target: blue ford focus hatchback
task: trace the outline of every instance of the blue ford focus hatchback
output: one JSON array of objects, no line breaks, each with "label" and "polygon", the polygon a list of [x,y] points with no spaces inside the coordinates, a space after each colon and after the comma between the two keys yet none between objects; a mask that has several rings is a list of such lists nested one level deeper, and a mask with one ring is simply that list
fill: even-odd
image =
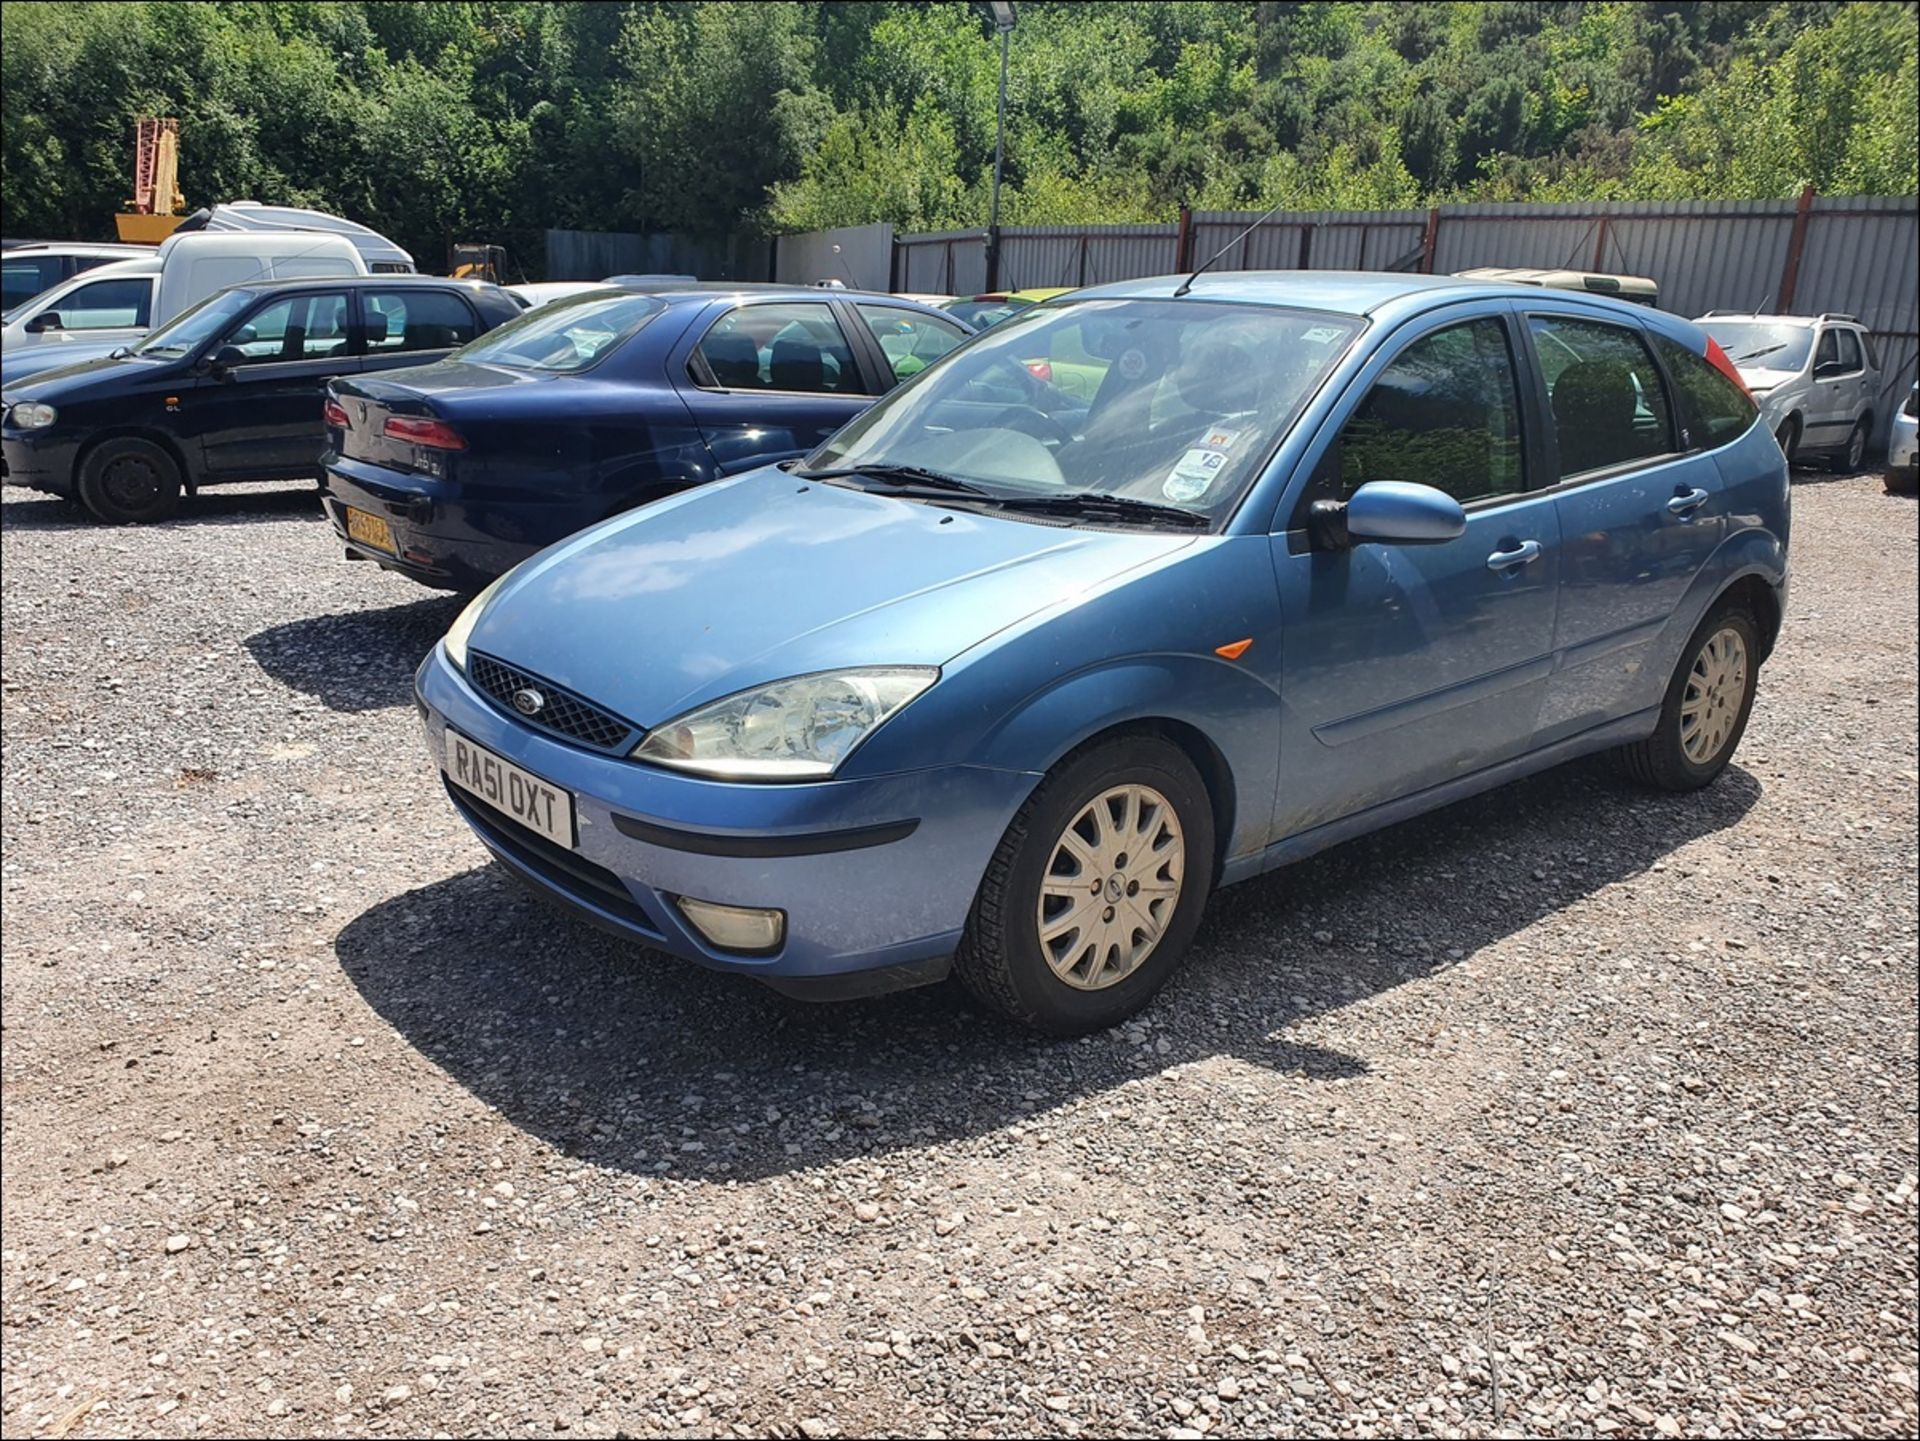
[{"label": "blue ford focus hatchback", "polygon": [[[1785,607],[1789,508],[1786,463],[1724,355],[1690,323],[1601,298],[1397,274],[1293,273],[1145,280],[1096,288],[1006,321],[929,367],[792,466],[764,466],[608,521],[534,557],[481,593],[419,670],[417,693],[452,803],[510,871],[633,940],[804,994],[857,994],[957,975],[991,1008],[1054,1034],[1103,1028],[1141,1007],[1182,960],[1211,889],[1589,751],[1614,750],[1646,784],[1681,791],[1711,783],[1737,747]],[[1072,394],[1042,377],[1074,373]]]}]

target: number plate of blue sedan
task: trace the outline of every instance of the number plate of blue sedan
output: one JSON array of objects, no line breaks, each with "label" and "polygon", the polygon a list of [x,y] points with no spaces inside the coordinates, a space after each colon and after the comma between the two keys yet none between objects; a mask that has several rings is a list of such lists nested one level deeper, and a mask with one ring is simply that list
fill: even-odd
[{"label": "number plate of blue sedan", "polygon": [[451,781],[501,813],[557,845],[570,849],[574,847],[574,808],[571,794],[511,763],[448,728],[446,735],[445,772]]}]

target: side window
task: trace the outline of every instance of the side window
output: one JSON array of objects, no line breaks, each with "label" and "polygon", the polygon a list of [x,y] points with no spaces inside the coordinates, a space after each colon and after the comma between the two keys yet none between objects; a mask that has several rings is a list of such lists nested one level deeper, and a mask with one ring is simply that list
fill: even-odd
[{"label": "side window", "polygon": [[1640,335],[1617,325],[1537,314],[1529,321],[1549,395],[1551,420],[1558,443],[1560,480],[1673,452],[1671,417],[1661,378]]},{"label": "side window", "polygon": [[1837,363],[1840,357],[1836,330],[1828,329],[1821,332],[1815,356],[1815,368],[1817,373],[1822,367]]},{"label": "side window", "polygon": [[721,317],[708,331],[696,350],[716,386],[723,389],[829,393],[863,393],[851,352],[828,304],[801,302],[741,306]]},{"label": "side window", "polygon": [[1416,340],[1383,372],[1342,430],[1339,442],[1339,496],[1344,500],[1366,482],[1385,480],[1415,481],[1440,488],[1464,504],[1524,490],[1517,382],[1504,324],[1490,317],[1451,327]]},{"label": "side window", "polygon": [[1672,340],[1656,335],[1655,346],[1673,384],[1679,419],[1686,433],[1686,449],[1715,448],[1742,435],[1752,425],[1758,409],[1745,392],[1700,355]]},{"label": "side window", "polygon": [[150,323],[153,282],[147,277],[102,280],[77,286],[55,307],[63,329],[75,331],[121,327],[144,327]]},{"label": "side window", "polygon": [[905,380],[957,346],[966,338],[959,325],[895,307],[861,304],[858,311],[886,355],[896,380]]},{"label": "side window", "polygon": [[1846,372],[1860,371],[1865,366],[1857,333],[1849,329],[1842,329],[1834,332],[1838,340],[1840,362]]},{"label": "side window", "polygon": [[7,311],[59,283],[64,277],[62,264],[59,257],[42,256],[10,257],[0,264],[0,303]]},{"label": "side window", "polygon": [[223,342],[241,349],[246,363],[265,363],[332,358],[347,352],[347,299],[342,293],[296,296],[270,302],[243,321]]},{"label": "side window", "polygon": [[479,333],[474,314],[461,297],[444,291],[409,288],[401,291],[362,291],[363,321],[367,334],[367,352],[374,355],[411,351],[450,349],[467,343]]}]

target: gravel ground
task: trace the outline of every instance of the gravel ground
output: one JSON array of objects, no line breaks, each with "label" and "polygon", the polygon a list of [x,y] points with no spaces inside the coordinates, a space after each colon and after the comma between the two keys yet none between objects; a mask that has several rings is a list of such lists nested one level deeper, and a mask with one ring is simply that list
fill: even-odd
[{"label": "gravel ground", "polygon": [[1391,831],[1217,897],[1186,972],[1138,1023],[1076,1044],[1047,1043],[987,1021],[946,988],[818,1009],[620,945],[551,912],[485,861],[428,772],[409,699],[409,671],[458,606],[340,556],[306,489],[218,491],[159,529],[103,529],[58,501],[7,493],[4,505],[4,1428],[7,1435],[590,1435],[1914,1434],[1916,1407],[1916,513],[1865,476],[1798,485],[1793,610],[1736,767],[1699,797],[1649,796],[1581,763]]}]

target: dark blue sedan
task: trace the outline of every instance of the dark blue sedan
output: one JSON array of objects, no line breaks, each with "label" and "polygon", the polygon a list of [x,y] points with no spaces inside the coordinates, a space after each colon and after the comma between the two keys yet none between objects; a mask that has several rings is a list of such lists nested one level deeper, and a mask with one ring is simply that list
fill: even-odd
[{"label": "dark blue sedan", "polygon": [[542,548],[598,521],[703,482],[809,452],[889,389],[958,345],[971,331],[962,322],[931,308],[885,295],[788,287],[703,287],[696,284],[661,290],[601,289],[539,307],[435,365],[341,381],[330,388],[324,506],[350,554],[446,590],[476,590]]}]

